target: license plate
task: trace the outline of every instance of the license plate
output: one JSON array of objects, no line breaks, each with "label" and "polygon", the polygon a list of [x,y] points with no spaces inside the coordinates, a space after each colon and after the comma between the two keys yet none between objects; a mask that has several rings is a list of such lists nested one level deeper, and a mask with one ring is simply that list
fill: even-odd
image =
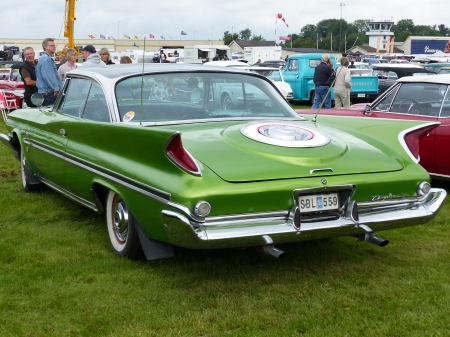
[{"label": "license plate", "polygon": [[365,97],[365,94],[357,94],[357,97]]},{"label": "license plate", "polygon": [[331,194],[317,195],[311,195],[299,196],[298,202],[299,204],[299,208],[301,213],[320,211],[331,210],[335,210],[339,208],[339,199],[337,193],[329,193]]}]

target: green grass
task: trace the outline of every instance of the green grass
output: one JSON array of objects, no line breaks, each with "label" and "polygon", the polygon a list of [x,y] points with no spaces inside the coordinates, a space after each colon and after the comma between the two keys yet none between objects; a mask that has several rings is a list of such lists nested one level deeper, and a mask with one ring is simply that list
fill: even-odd
[{"label": "green grass", "polygon": [[[287,336],[448,336],[450,329],[450,263],[449,201],[431,224],[377,233],[392,242],[383,249],[366,243],[359,243],[353,238],[340,238],[278,246],[289,254],[285,259],[277,260],[263,255],[255,249],[199,251],[175,248],[175,258],[156,261],[132,261],[116,257],[111,251],[103,218],[49,190],[41,193],[24,193],[21,188],[19,165],[6,147],[0,144],[0,336]],[[7,131],[0,121],[0,134]]]}]

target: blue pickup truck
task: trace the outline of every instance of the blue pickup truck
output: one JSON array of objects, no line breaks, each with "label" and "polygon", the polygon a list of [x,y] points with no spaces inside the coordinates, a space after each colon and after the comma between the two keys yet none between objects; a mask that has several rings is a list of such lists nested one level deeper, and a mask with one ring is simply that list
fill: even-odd
[{"label": "blue pickup truck", "polygon": [[[293,98],[296,100],[313,102],[314,98],[315,87],[313,82],[315,67],[321,62],[322,54],[314,53],[312,54],[298,54],[289,56],[285,71],[283,73],[285,81],[290,84],[293,91]],[[351,95],[350,94],[352,103],[361,102],[372,102],[378,95],[378,77],[370,75],[361,75],[351,77],[352,88]],[[335,69],[337,68],[336,59],[332,54],[330,58],[333,63]],[[334,99],[334,90],[331,90],[332,100]]]}]

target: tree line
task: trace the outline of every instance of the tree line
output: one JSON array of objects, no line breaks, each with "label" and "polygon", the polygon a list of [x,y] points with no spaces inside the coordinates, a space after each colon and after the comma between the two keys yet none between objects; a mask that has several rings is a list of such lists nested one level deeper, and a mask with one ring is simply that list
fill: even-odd
[{"label": "tree line", "polygon": [[[361,19],[350,23],[342,19],[327,19],[319,22],[315,25],[311,24],[307,24],[302,28],[300,33],[290,35],[293,41],[281,41],[280,46],[288,48],[316,48],[337,51],[342,51],[350,49],[353,45],[360,45],[369,42],[369,38],[365,33],[368,31],[367,20]],[[402,19],[395,24],[391,29],[394,34],[395,42],[403,42],[410,36],[450,36],[450,29],[443,24],[429,26],[425,25],[415,25],[412,19]],[[237,33],[231,33],[225,30],[223,38],[225,46],[229,44],[234,40],[253,41],[264,41],[263,35],[253,35],[251,29],[247,28]]]}]

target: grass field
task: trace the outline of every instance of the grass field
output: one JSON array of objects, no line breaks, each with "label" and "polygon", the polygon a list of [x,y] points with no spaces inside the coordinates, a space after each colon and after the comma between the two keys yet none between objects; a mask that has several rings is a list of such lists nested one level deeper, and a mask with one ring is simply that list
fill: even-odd
[{"label": "grass field", "polygon": [[[30,194],[22,191],[19,164],[6,147],[0,144],[0,336],[289,336],[450,336],[450,242],[449,219],[450,205],[448,201],[436,219],[430,224],[378,233],[392,242],[383,248],[366,243],[359,243],[353,238],[341,238],[278,246],[289,254],[285,259],[278,260],[265,256],[255,249],[200,251],[175,248],[175,258],[156,261],[132,261],[116,257],[111,251],[103,218],[51,191]],[[0,133],[6,133],[5,123],[0,120]]]}]

